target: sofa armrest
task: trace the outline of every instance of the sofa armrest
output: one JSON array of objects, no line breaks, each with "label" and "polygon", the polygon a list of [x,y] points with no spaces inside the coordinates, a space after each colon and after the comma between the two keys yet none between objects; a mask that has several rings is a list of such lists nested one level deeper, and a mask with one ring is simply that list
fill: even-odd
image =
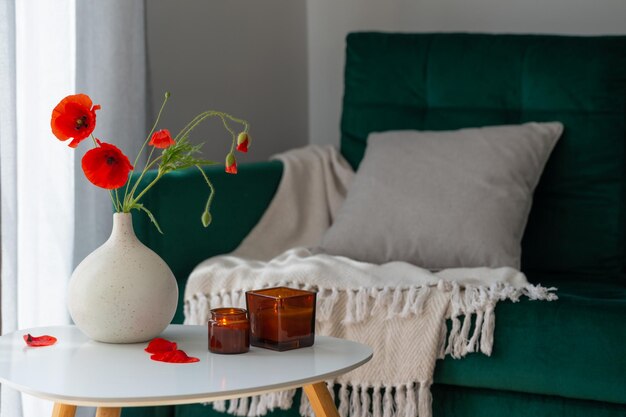
[{"label": "sofa armrest", "polygon": [[[235,249],[241,241],[257,223],[274,196],[282,174],[282,163],[277,161],[240,164],[237,175],[226,174],[222,165],[203,168],[217,191],[211,207],[212,222],[207,229],[202,226],[201,220],[209,190],[201,174],[196,168],[173,172],[163,177],[144,197],[141,202],[153,213],[163,231],[161,235],[145,213],[133,212],[133,222],[135,231],[140,240],[162,257],[172,270],[177,280],[179,288],[179,304],[173,323],[183,323],[183,294],[187,278],[194,267],[202,261],[212,256],[229,252]],[[151,171],[142,180],[142,185],[148,184],[155,176],[157,172]]]}]

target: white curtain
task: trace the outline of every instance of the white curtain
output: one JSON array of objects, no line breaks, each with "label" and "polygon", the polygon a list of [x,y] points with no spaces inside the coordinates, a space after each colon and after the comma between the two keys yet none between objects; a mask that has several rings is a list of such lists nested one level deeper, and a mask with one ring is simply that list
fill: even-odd
[{"label": "white curtain", "polygon": [[[3,181],[4,178],[16,178],[16,113],[15,109],[16,97],[15,81],[16,77],[15,24],[15,1],[0,0],[0,204],[1,208],[0,219],[7,219],[0,222],[0,247],[1,253],[0,264],[1,268],[0,281],[0,334],[12,332],[17,328],[17,250],[16,245],[4,243],[17,241],[17,231],[15,224],[17,215],[16,208],[17,185],[16,181]],[[21,401],[17,392],[0,385],[0,417],[21,416]]]},{"label": "white curtain", "polygon": [[[86,140],[76,151],[57,140],[50,131],[50,117],[53,107],[66,95],[81,92],[91,96],[95,104],[100,104],[95,135],[105,141],[115,143],[133,160],[146,134],[147,108],[145,38],[145,0],[120,0],[101,2],[94,0],[0,0],[0,178],[1,214],[0,330],[3,334],[30,327],[70,323],[65,297],[68,280],[75,265],[105,240],[110,232],[111,206],[107,192],[96,188],[86,181],[80,168],[80,160],[89,147]],[[0,390],[0,417],[31,417],[51,414],[52,403],[19,395],[3,386]]]}]

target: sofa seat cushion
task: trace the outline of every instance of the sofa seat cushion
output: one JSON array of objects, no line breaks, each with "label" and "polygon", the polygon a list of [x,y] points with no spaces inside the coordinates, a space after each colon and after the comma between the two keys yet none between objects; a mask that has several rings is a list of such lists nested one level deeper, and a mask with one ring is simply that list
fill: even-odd
[{"label": "sofa seat cushion", "polygon": [[610,281],[585,284],[580,276],[570,282],[544,276],[530,276],[531,281],[559,287],[558,294],[559,300],[551,302],[540,302],[524,299],[518,303],[502,302],[497,304],[493,355],[489,357],[479,354],[472,354],[461,360],[455,360],[449,357],[437,363],[434,382],[452,385],[505,390],[611,402],[626,405],[626,285]]}]

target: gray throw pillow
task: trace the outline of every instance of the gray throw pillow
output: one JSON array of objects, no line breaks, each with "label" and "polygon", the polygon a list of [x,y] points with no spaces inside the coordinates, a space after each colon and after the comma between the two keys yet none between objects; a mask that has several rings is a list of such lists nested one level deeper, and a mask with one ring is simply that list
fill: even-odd
[{"label": "gray throw pillow", "polygon": [[563,130],[562,123],[552,122],[464,129],[453,131],[393,131],[370,134],[364,158],[348,191],[348,195],[333,224],[323,237],[320,249],[327,253],[378,264],[393,261],[404,261],[432,270],[456,267],[520,267],[521,241],[532,202],[532,195],[549,156]]}]

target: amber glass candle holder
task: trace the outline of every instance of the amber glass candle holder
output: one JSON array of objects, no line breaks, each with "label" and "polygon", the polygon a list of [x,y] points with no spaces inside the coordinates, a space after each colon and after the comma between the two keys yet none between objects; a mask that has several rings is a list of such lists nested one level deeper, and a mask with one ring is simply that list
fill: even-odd
[{"label": "amber glass candle holder", "polygon": [[219,308],[211,310],[208,326],[209,349],[212,353],[227,354],[235,354],[248,352],[250,344],[250,326],[247,312],[245,309],[233,308]]},{"label": "amber glass candle holder", "polygon": [[314,344],[315,328],[315,313],[316,293],[308,291],[283,287],[272,288],[250,291],[246,292],[246,301],[250,319],[250,342],[254,346],[282,351],[310,346]]}]

